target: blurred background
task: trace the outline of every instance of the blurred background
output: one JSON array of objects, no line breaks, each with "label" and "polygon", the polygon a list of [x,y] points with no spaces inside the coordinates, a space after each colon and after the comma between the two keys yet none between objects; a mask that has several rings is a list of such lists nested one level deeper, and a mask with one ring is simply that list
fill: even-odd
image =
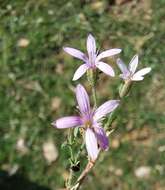
[{"label": "blurred background", "polygon": [[[65,141],[68,131],[54,129],[50,123],[56,118],[75,113],[75,96],[73,92],[74,86],[78,83],[71,81],[74,72],[80,64],[79,60],[74,59],[62,50],[63,45],[73,47],[86,51],[86,37],[90,32],[96,37],[97,45],[101,50],[111,48],[123,48],[121,56],[127,64],[134,55],[138,53],[140,58],[139,69],[147,66],[152,67],[152,72],[146,76],[144,81],[136,83],[119,112],[119,116],[113,124],[115,130],[110,139],[111,149],[101,156],[95,168],[90,174],[82,189],[87,190],[159,190],[165,190],[165,64],[163,58],[165,54],[164,41],[165,0],[101,0],[68,0],[5,0],[0,2],[0,137],[0,190],[61,190],[68,175],[68,152],[61,149],[61,144]],[[98,84],[98,97],[100,104],[108,99],[115,99],[118,94],[118,88],[121,81],[101,74]],[[119,72],[113,59],[108,59],[107,62],[112,64],[118,76]],[[86,84],[85,76],[79,82]]]}]

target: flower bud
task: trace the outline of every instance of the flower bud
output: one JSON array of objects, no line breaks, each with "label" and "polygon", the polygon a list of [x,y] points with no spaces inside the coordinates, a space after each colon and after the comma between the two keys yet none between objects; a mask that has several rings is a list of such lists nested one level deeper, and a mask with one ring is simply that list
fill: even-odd
[{"label": "flower bud", "polygon": [[120,88],[119,93],[120,98],[122,98],[126,96],[129,92],[132,85],[132,81],[130,80],[126,80],[122,87]]}]

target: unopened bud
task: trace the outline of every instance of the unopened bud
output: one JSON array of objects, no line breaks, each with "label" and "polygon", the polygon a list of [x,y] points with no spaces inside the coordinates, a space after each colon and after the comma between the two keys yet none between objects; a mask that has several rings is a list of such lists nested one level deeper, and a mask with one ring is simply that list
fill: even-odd
[{"label": "unopened bud", "polygon": [[130,80],[129,80],[125,81],[125,82],[119,91],[120,98],[122,98],[126,96],[129,92],[132,85],[132,81]]}]

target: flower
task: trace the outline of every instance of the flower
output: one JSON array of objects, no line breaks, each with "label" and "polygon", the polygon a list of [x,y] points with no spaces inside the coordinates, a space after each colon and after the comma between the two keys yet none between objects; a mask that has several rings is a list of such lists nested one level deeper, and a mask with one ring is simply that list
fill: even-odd
[{"label": "flower", "polygon": [[90,106],[89,97],[86,91],[83,86],[79,84],[76,88],[76,98],[78,103],[80,114],[79,116],[69,116],[58,119],[52,123],[53,126],[60,129],[66,128],[77,127],[83,127],[85,130],[85,142],[87,150],[89,156],[93,161],[97,158],[99,151],[99,147],[104,150],[107,150],[109,146],[109,142],[105,132],[103,128],[101,126],[100,119],[107,115],[109,113],[113,111],[119,104],[119,100],[110,100],[106,102],[95,110],[92,110]]},{"label": "flower", "polygon": [[122,60],[118,58],[117,60],[117,64],[119,67],[122,73],[121,75],[120,73],[120,76],[123,80],[128,81],[140,81],[144,79],[144,75],[145,75],[151,71],[151,68],[149,67],[144,68],[140,70],[135,73],[136,69],[138,65],[138,55],[135,55],[130,62],[128,67],[124,64]]},{"label": "flower", "polygon": [[73,79],[74,81],[78,79],[89,69],[94,69],[98,68],[99,69],[106,74],[111,76],[114,77],[115,75],[113,68],[109,65],[101,61],[101,59],[107,57],[115,55],[120,53],[121,51],[121,49],[111,49],[104,51],[99,54],[98,55],[98,51],[96,49],[96,44],[95,39],[90,33],[87,38],[87,49],[88,55],[85,54],[79,50],[73,48],[67,47],[63,47],[64,51],[73,56],[83,61],[84,62],[76,71],[73,77]]}]

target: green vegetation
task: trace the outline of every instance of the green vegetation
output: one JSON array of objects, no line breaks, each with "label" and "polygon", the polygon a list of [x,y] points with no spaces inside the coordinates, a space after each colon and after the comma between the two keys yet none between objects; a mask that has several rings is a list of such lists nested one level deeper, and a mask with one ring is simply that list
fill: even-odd
[{"label": "green vegetation", "polygon": [[[0,11],[0,106],[0,171],[6,171],[11,174],[16,172],[31,181],[41,186],[45,186],[53,190],[57,190],[64,186],[65,179],[68,174],[68,151],[60,148],[67,135],[67,130],[56,130],[51,127],[51,122],[56,118],[74,113],[76,109],[73,87],[78,83],[71,81],[74,71],[79,66],[79,61],[64,53],[62,47],[66,45],[86,51],[85,43],[87,35],[91,32],[95,37],[101,49],[116,47],[123,49],[121,56],[127,64],[136,52],[140,57],[140,67],[151,66],[153,71],[146,76],[145,80],[134,85],[131,92],[119,112],[119,116],[112,126],[116,129],[110,138],[111,146],[110,150],[101,156],[95,168],[91,173],[87,181],[82,189],[87,190],[101,189],[126,190],[163,190],[165,186],[165,102],[165,64],[163,58],[165,54],[164,41],[164,21],[165,13],[164,8],[165,0],[153,1],[149,0],[143,1],[126,1],[116,4],[111,1],[95,1],[59,0],[55,1],[41,0],[36,1],[30,0],[6,0],[1,2]],[[104,100],[117,97],[120,80],[101,75],[98,87],[98,96],[101,104]],[[55,142],[59,153],[58,159],[49,165],[43,156],[43,144],[51,139]],[[135,175],[137,168],[144,166],[151,168],[149,174],[145,177],[140,178]],[[119,72],[113,60],[109,59],[118,74]],[[37,186],[29,189],[41,190]],[[14,188],[19,189],[20,182]],[[84,77],[79,81],[86,81]]]}]

